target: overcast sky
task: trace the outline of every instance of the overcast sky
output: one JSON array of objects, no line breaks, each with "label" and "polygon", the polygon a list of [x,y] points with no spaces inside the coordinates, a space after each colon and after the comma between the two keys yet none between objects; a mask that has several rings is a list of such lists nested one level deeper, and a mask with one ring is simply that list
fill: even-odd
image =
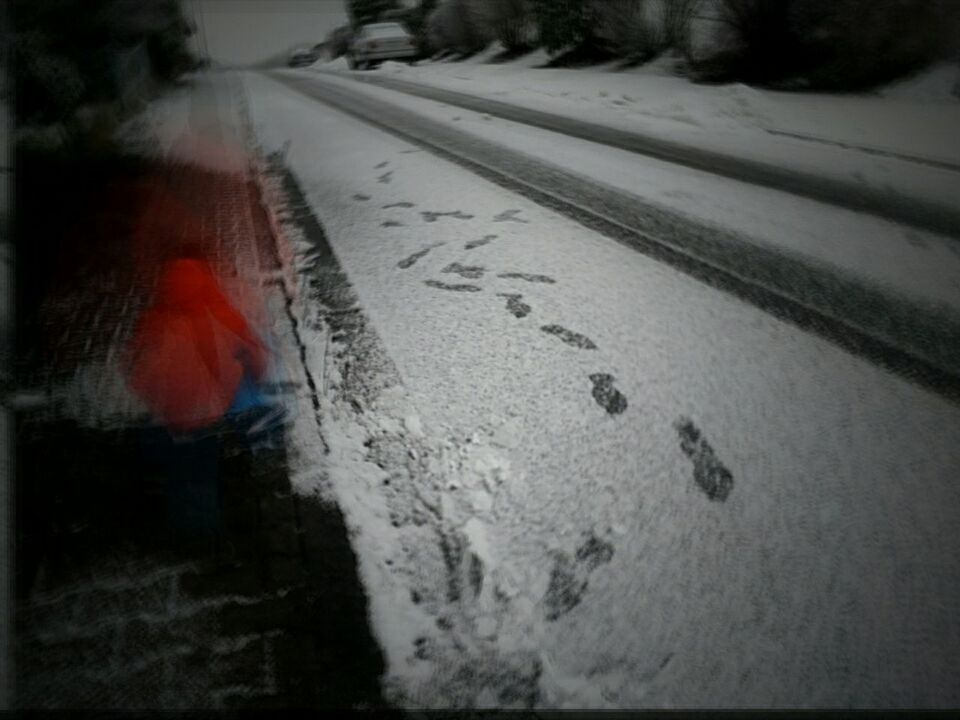
[{"label": "overcast sky", "polygon": [[244,64],[258,61],[286,51],[299,44],[313,45],[323,40],[332,28],[348,23],[344,0],[182,0],[186,13],[196,18],[198,29],[195,41],[202,52],[204,37],[210,55],[214,60],[229,64]]}]

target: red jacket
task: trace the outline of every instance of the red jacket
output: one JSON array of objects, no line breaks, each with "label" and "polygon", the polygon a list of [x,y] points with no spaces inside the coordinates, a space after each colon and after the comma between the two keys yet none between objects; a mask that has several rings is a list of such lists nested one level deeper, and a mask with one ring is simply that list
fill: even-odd
[{"label": "red jacket", "polygon": [[232,404],[245,371],[258,381],[266,372],[267,351],[243,317],[230,303],[223,293],[212,270],[205,261],[192,259],[177,259],[167,264],[161,274],[158,290],[153,302],[140,316],[128,349],[129,384],[158,420],[176,431],[191,431],[212,425],[221,419]]}]

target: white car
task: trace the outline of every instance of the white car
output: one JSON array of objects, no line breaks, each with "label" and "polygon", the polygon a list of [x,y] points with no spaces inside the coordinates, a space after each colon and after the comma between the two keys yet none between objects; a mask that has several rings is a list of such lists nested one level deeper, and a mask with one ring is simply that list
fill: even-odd
[{"label": "white car", "polygon": [[393,22],[385,22],[365,25],[358,30],[351,42],[348,57],[350,67],[363,69],[381,61],[391,59],[406,59],[416,57],[418,51],[414,37],[400,24]]}]

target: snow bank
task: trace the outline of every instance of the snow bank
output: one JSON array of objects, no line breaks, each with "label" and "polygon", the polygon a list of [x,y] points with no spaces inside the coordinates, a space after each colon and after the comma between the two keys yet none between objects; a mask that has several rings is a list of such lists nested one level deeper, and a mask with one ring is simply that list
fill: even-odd
[{"label": "snow bank", "polygon": [[330,70],[337,70],[346,71],[350,69],[348,60],[345,55],[341,55],[340,57],[324,62],[317,63],[312,67]]},{"label": "snow bank", "polygon": [[880,90],[879,94],[883,97],[895,100],[922,103],[942,103],[951,104],[960,103],[960,64],[951,62],[937,64],[909,78],[894,83]]}]

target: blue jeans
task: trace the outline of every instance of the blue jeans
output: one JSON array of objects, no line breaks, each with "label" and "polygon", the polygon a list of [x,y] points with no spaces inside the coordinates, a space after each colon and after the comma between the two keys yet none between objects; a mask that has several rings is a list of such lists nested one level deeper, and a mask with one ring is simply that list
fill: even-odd
[{"label": "blue jeans", "polygon": [[189,533],[217,532],[221,529],[220,454],[220,439],[215,433],[202,436],[175,438],[164,428],[150,428],[142,435],[142,446],[145,458],[164,472],[164,490],[168,521],[173,529]]}]

